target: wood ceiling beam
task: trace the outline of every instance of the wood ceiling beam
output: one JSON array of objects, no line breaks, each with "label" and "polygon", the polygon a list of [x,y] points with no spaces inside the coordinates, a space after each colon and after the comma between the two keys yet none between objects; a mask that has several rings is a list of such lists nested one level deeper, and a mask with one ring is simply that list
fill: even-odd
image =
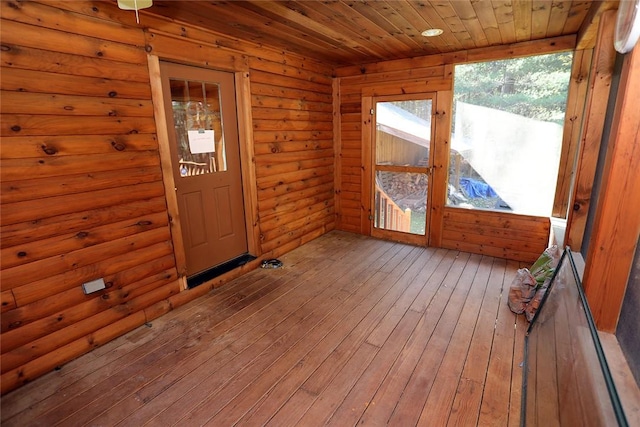
[{"label": "wood ceiling beam", "polygon": [[595,45],[598,33],[598,29],[601,15],[605,11],[618,8],[618,0],[614,1],[596,1],[592,3],[587,15],[583,21],[578,32],[576,50],[593,48]]}]

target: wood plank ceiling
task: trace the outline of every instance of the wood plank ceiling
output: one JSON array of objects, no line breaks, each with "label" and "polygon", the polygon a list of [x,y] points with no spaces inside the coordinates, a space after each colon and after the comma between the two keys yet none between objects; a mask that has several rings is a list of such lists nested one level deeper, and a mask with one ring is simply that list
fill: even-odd
[{"label": "wood plank ceiling", "polygon": [[[520,42],[577,33],[591,8],[597,8],[600,2],[569,0],[466,0],[416,1],[383,0],[273,1],[258,0],[250,1],[175,1],[155,0],[150,12],[193,24],[238,38],[287,51],[295,52],[339,66],[398,59]],[[426,38],[420,34],[428,28],[439,28],[445,31],[441,36]]]}]

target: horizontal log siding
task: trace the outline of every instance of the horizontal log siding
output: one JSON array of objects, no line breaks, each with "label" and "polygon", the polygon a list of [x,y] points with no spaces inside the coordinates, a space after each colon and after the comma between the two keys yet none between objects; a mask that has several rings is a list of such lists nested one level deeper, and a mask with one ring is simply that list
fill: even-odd
[{"label": "horizontal log siding", "polygon": [[[340,165],[337,193],[339,198],[340,210],[336,227],[342,230],[365,234],[369,224],[364,223],[367,216],[364,211],[368,194],[362,194],[363,179],[371,165],[363,165],[362,128],[368,117],[361,114],[363,96],[380,96],[396,94],[427,92],[439,92],[439,96],[451,96],[446,94],[452,87],[451,64],[464,61],[468,52],[461,52],[462,57],[454,55],[438,55],[384,63],[369,64],[360,68],[346,67],[337,70],[340,84],[340,143],[339,147]],[[437,246],[469,252],[528,262],[535,260],[548,245],[550,222],[548,218],[544,218],[475,210],[469,211],[460,209],[444,208],[442,221],[432,233],[432,239],[441,243]],[[446,169],[447,153],[438,159]]]},{"label": "horizontal log siding", "polygon": [[550,224],[549,218],[488,211],[472,210],[457,208],[445,208],[442,243],[441,247],[525,262],[534,262],[549,244]]},{"label": "horizontal log siding", "polygon": [[[363,164],[363,145],[362,128],[367,118],[361,112],[363,97],[425,92],[437,92],[439,116],[438,120],[443,121],[449,109],[448,103],[451,99],[453,65],[462,63],[495,60],[507,58],[571,50],[575,47],[575,35],[540,40],[419,57],[337,68],[335,72],[340,84],[340,118],[341,124],[338,154],[340,158],[336,192],[340,208],[336,228],[343,230],[366,234],[370,226],[367,222],[368,194],[362,194],[362,189],[367,183],[370,165]],[[527,262],[535,260],[548,245],[550,224],[548,218],[533,217],[482,211],[468,211],[444,207],[446,187],[434,187],[430,239],[431,245]],[[448,153],[436,151],[434,177],[445,173]],[[436,130],[436,145],[448,139],[446,125]]]},{"label": "horizontal log siding", "polygon": [[[2,318],[2,393],[12,389],[93,348],[150,320],[145,310],[179,292],[160,166],[143,33],[140,29],[59,9],[51,4],[2,2],[2,109],[1,192],[2,214],[0,222],[3,311]],[[107,290],[84,296],[81,283],[101,277],[106,281]]]},{"label": "horizontal log siding", "polygon": [[328,70],[324,74],[302,68],[303,64],[297,66],[267,58],[251,58],[249,62],[251,83],[254,142],[261,244],[263,252],[273,251],[292,243],[297,246],[334,228],[335,220],[333,174],[334,169],[332,83]]},{"label": "horizontal log siding", "polygon": [[[146,53],[200,65],[249,71],[250,75],[259,217],[262,253],[277,256],[334,228],[332,69],[319,63],[147,14],[140,16],[148,32],[135,24],[135,14],[119,10],[114,3],[61,2],[2,2],[2,47],[0,93],[2,99],[0,197],[2,213],[0,223],[2,394],[203,294],[203,290],[181,292],[176,270],[160,164]],[[81,283],[103,276],[108,289],[87,296],[82,292]]]}]

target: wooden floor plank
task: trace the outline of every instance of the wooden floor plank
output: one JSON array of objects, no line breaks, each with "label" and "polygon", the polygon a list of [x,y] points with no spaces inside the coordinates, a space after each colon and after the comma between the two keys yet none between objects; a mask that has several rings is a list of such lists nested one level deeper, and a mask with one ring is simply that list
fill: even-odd
[{"label": "wooden floor plank", "polygon": [[[182,311],[192,320],[188,323],[184,322],[174,323],[183,326],[183,330],[177,329],[177,336],[181,341],[171,341],[172,334],[167,333],[167,329],[159,328],[163,333],[157,335],[155,341],[162,344],[170,349],[169,353],[178,348],[180,342],[184,343],[185,337],[189,335],[197,337],[199,331],[205,329],[218,322],[223,324],[238,320],[246,311],[239,310],[258,300],[258,304],[268,300],[260,297],[288,282],[295,283],[296,274],[286,273],[292,277],[285,276],[279,271],[267,271],[257,270],[254,275],[256,280],[252,283],[247,279],[238,281],[243,287],[232,289],[230,293],[226,291],[219,291],[220,297],[211,301],[221,305],[220,309],[214,313],[209,311],[206,304],[194,304]],[[85,400],[91,396],[100,396],[107,390],[95,387],[96,379],[92,377],[88,379],[93,385],[94,393],[89,393],[85,390],[76,394],[82,395],[81,400]],[[146,345],[137,349],[149,352],[155,348],[147,342]],[[307,272],[309,267],[317,264],[316,260],[308,259],[309,265],[300,272]],[[168,324],[172,327],[171,316],[166,315],[161,319],[168,318]],[[272,275],[277,274],[280,280],[268,277],[266,274]],[[82,407],[76,399],[75,409]],[[70,401],[74,394],[70,392]],[[133,367],[134,372],[140,368]],[[110,369],[104,369],[106,373]],[[125,371],[124,377],[128,376]],[[185,335],[185,330],[189,333]]]},{"label": "wooden floor plank", "polygon": [[441,313],[433,333],[423,352],[399,401],[389,422],[393,425],[416,425],[430,391],[444,355],[449,344],[462,307],[478,267],[477,262],[468,263],[469,253],[459,253],[455,261],[438,290],[438,294],[443,294],[442,301],[445,306],[437,307],[431,304],[426,310],[434,310]]},{"label": "wooden floor plank", "polygon": [[[294,363],[292,368],[285,374],[254,409],[246,414],[241,424],[262,424],[273,416],[273,408],[279,409],[290,397],[292,407],[298,408],[301,404],[296,396],[292,396],[296,391],[335,349],[358,321],[362,319],[360,311],[367,306],[365,303],[367,299],[371,300],[378,298],[378,294],[384,291],[383,287],[379,286],[385,274],[379,272],[357,290],[350,299],[343,304],[341,308],[344,317],[335,319],[336,323],[333,329],[320,340],[313,349],[302,358]],[[304,392],[298,392],[299,396],[305,397],[304,401],[309,401],[308,396],[315,396],[315,394]],[[277,415],[280,420],[288,416],[284,412]],[[297,409],[295,413],[300,417],[303,411]]]},{"label": "wooden floor plank", "polygon": [[[196,301],[182,310],[173,311],[158,319],[153,322],[153,329],[145,326],[117,339],[81,358],[69,363],[60,371],[53,372],[48,376],[53,378],[46,382],[46,386],[37,386],[27,385],[3,400],[3,420],[14,414],[8,409],[19,410],[32,406],[32,402],[40,402],[44,397],[63,390],[65,394],[72,395],[82,392],[77,388],[82,387],[84,383],[91,385],[100,380],[96,377],[102,374],[110,375],[116,370],[127,365],[126,358],[119,358],[132,350],[138,353],[142,351],[154,351],[153,342],[141,348],[141,344],[154,338],[161,336],[157,341],[158,345],[163,345],[174,337],[178,336],[185,331],[175,327],[184,327],[185,323],[177,323],[173,320],[179,315],[185,316],[189,312],[194,313],[198,310],[207,311],[207,304],[214,304],[228,299],[239,300],[253,288],[258,289],[264,285],[259,276],[251,277],[245,276],[224,287]],[[305,260],[310,256],[304,250],[291,254],[289,262],[295,264],[301,259]],[[321,254],[324,250],[320,244],[314,254]],[[140,356],[135,354],[127,356],[131,359],[135,359]],[[102,366],[107,369],[97,370],[93,366]],[[77,381],[90,374],[85,381]],[[63,388],[70,384],[74,385],[69,389]],[[96,359],[89,363],[86,359]],[[219,313],[224,317],[226,313]],[[117,363],[108,364],[117,360]],[[247,283],[252,283],[247,288]],[[192,329],[193,325],[188,326]]]},{"label": "wooden floor plank", "polygon": [[[481,303],[486,290],[492,263],[492,259],[484,256],[479,261],[479,265],[457,323],[453,335],[436,376],[420,418],[420,423],[435,425],[446,425],[455,396],[456,389],[461,377],[474,328],[476,324]],[[477,257],[472,257],[471,262],[476,262]]]},{"label": "wooden floor plank", "polygon": [[[502,380],[506,378],[511,378],[512,363],[515,334],[515,316],[509,309],[506,303],[510,279],[503,268],[496,271],[496,280],[502,282],[501,291],[499,298],[498,313],[495,325],[495,329],[480,412],[478,425],[508,425],[510,402],[511,382]],[[506,268],[506,271],[515,271],[518,266],[511,262],[512,268]]]},{"label": "wooden floor plank", "polygon": [[519,416],[522,344],[525,321],[511,314],[506,305],[506,288],[519,265],[488,257],[441,249],[425,248],[378,240],[334,230],[281,257],[284,269],[252,271],[84,356],[2,398],[2,424],[8,426],[51,425],[73,426],[80,425],[272,425],[336,425],[515,425]]},{"label": "wooden floor plank", "polygon": [[[281,378],[291,374],[291,366],[299,366],[305,368],[295,370],[294,377],[298,382],[298,386],[306,379],[301,372],[306,371],[309,375],[313,366],[309,359],[304,360],[312,349],[317,361],[318,355],[323,354],[321,342],[331,331],[327,330],[328,325],[335,328],[340,325],[349,324],[342,321],[341,317],[335,316],[322,324],[322,328],[318,328],[309,333],[305,338],[308,343],[313,344],[318,343],[315,348],[309,349],[307,344],[303,350],[307,353],[301,355],[291,351],[283,359],[283,363],[278,363],[282,366],[273,366],[269,368],[270,374],[266,381],[265,387],[269,386],[276,387],[273,383],[272,373],[275,367],[278,372],[282,372]],[[232,406],[236,412],[241,408],[250,406],[258,401],[263,408],[276,406],[279,408],[284,402],[280,399],[278,403],[274,402],[276,393],[270,393],[270,388],[264,396],[253,396],[253,399],[244,397],[248,402],[241,404],[235,401],[227,406]],[[417,253],[422,252],[414,250],[398,252],[394,258],[407,258],[407,262],[411,262]],[[354,304],[361,300],[357,294],[364,296],[373,294],[370,290],[362,286],[354,295],[353,300]],[[243,415],[245,419],[251,417],[253,424],[259,416],[257,410],[252,412],[250,409]],[[213,421],[222,422],[221,416],[216,416]],[[286,389],[291,389],[291,383],[288,383]],[[270,397],[270,401],[267,405],[265,401]],[[277,395],[282,399],[283,395]],[[268,392],[270,396],[265,396]]]},{"label": "wooden floor plank", "polygon": [[[402,290],[401,286],[390,287],[389,285],[394,284],[408,265],[416,259],[415,254],[420,252],[413,251],[414,255],[405,258],[402,262],[397,264],[397,270],[387,273],[378,271],[369,283],[371,290],[367,291],[358,305],[354,307],[343,307],[349,314],[334,331],[332,339],[340,339],[336,346],[327,356],[300,387],[311,395],[320,396],[339,371],[336,367],[344,365],[355,353],[362,344],[375,325],[398,297]],[[286,402],[278,412],[288,413],[294,408]],[[279,414],[277,418],[296,418],[294,414]],[[303,417],[305,412],[296,407],[296,413],[298,417]]]},{"label": "wooden floor plank", "polygon": [[[367,268],[376,262],[388,252],[400,250],[398,245],[389,244],[387,245],[379,246],[372,252],[361,252],[349,260],[359,265],[356,269],[350,268],[353,266],[345,264],[341,269],[334,268],[322,276],[317,286],[310,288],[324,292],[325,297],[329,297],[333,293],[337,292],[344,283],[350,283],[360,274],[365,277]],[[239,354],[238,360],[227,370],[234,373],[251,363],[254,370],[256,365],[254,360],[256,352],[261,353],[272,347],[270,345],[264,348],[254,346],[248,347]],[[286,334],[293,328],[304,329],[302,325],[297,324],[302,318],[291,317],[290,324],[281,324],[261,341],[265,343],[269,343],[286,338]],[[281,301],[283,306],[280,310],[293,306],[295,309],[299,305],[303,308],[296,311],[302,312],[310,310],[304,306],[313,307],[314,303],[310,303],[292,301],[288,298]],[[163,416],[163,422],[176,416],[180,411],[185,412],[185,405],[181,405],[180,410],[164,411],[170,412],[168,416]],[[234,377],[226,378],[218,374],[221,388]],[[204,401],[200,402],[197,406],[206,407],[206,401],[212,398],[211,394],[215,390],[211,390]],[[262,358],[263,363],[267,363],[270,357],[274,357],[278,354],[273,352]],[[187,415],[194,418],[198,414],[191,413]],[[222,389],[214,392],[214,395],[222,391]],[[212,411],[210,405],[207,410]],[[180,405],[177,401],[174,405]]]},{"label": "wooden floor plank", "polygon": [[[187,415],[191,409],[201,404],[205,398],[232,379],[234,374],[248,364],[258,355],[270,347],[277,337],[286,334],[300,319],[293,316],[291,311],[296,310],[302,301],[294,301],[289,294],[288,298],[280,301],[282,305],[271,305],[270,310],[279,315],[274,317],[275,322],[280,318],[280,323],[272,325],[260,317],[254,319],[264,328],[274,327],[268,332],[272,335],[260,335],[250,334],[245,338],[240,330],[239,337],[230,337],[231,345],[243,335],[242,341],[250,345],[242,349],[236,349],[240,352],[236,358],[228,364],[224,365],[217,364],[217,370],[213,371],[210,376],[215,380],[210,381],[197,370],[193,370],[187,378],[181,380],[171,392],[180,397],[168,407],[162,407],[160,411],[155,411],[148,413],[162,425],[167,425]],[[400,249],[397,245],[387,244],[378,246],[371,252],[364,251],[360,253],[362,258],[355,258],[361,260],[365,267],[389,250]],[[330,268],[322,271],[327,282],[340,279],[348,280],[350,276],[341,275],[343,271]],[[133,419],[129,419],[128,422],[141,421],[140,416],[137,412]],[[256,339],[255,343],[251,344],[247,342],[252,337]],[[311,281],[315,276],[307,276],[307,281]],[[197,386],[205,383],[204,387]],[[360,270],[355,270],[356,275]],[[285,316],[287,320],[283,320]]]},{"label": "wooden floor plank", "polygon": [[[51,409],[49,403],[57,405],[61,403],[55,394],[62,392],[70,396],[81,393],[86,389],[151,351],[180,335],[186,327],[186,323],[170,322],[172,311],[153,324],[156,328],[141,327],[107,345],[114,350],[96,357],[96,352],[92,352],[67,364],[61,370],[52,372],[45,376],[46,380],[28,384],[2,399],[2,410],[3,420],[15,415],[14,410],[19,412],[28,408],[34,416],[39,413],[43,413]],[[223,290],[212,300],[221,301],[225,298],[231,298],[238,292],[238,288],[235,284]],[[163,339],[150,342],[161,333]],[[258,288],[262,283],[257,283]],[[193,309],[196,305],[188,308]]]},{"label": "wooden floor plank", "polygon": [[[585,368],[590,370],[591,366],[585,366],[579,351],[575,346],[579,345],[576,339],[579,335],[575,329],[570,327],[571,323],[574,319],[579,302],[572,298],[568,298],[563,295],[557,303],[560,307],[556,310],[557,314],[554,318],[555,351],[558,357],[554,371],[556,372],[559,389],[556,394],[558,401],[556,409],[563,408],[559,415],[561,425],[565,425],[569,423],[578,423],[582,425],[588,425],[592,420],[588,419],[589,408],[585,408],[579,392],[575,390],[577,384],[581,384],[580,378],[585,376]],[[534,409],[537,417],[541,412],[537,407],[546,405],[546,399],[537,399]],[[546,346],[546,340],[539,336],[538,341],[538,354],[544,353],[539,348]],[[537,394],[546,384],[537,382],[540,376],[536,374]],[[546,359],[538,358],[538,366],[544,366]]]},{"label": "wooden floor plank", "polygon": [[403,275],[399,281],[406,290],[395,303],[365,341],[382,348],[375,359],[367,368],[361,379],[355,385],[330,419],[329,423],[334,425],[355,424],[370,404],[374,404],[372,399],[380,384],[384,379],[395,361],[414,331],[422,314],[409,309],[425,284],[424,274],[431,273],[442,257],[437,255],[434,251],[428,258],[415,264]]},{"label": "wooden floor plank", "polygon": [[297,424],[305,426],[321,425],[325,425],[327,420],[332,414],[348,393],[378,352],[379,348],[370,344],[363,342],[346,362],[344,365],[316,398],[313,402],[313,404],[304,414]]},{"label": "wooden floor plank", "polygon": [[[60,402],[58,396],[54,395],[40,404],[30,407],[29,411],[35,415],[39,414],[40,418],[49,422],[60,421],[100,397],[105,393],[129,378],[138,371],[140,363],[149,364],[158,360],[171,351],[174,346],[185,346],[193,335],[188,332],[193,327],[197,331],[197,322],[191,322],[190,326],[183,321],[170,325],[163,330],[164,334],[156,336],[153,340],[146,342],[144,346],[137,346],[130,352],[95,371],[63,390],[68,397],[67,401]],[[230,315],[251,300],[250,296],[248,299],[239,299],[236,304],[230,306],[227,311],[220,311],[220,319]],[[260,290],[263,286],[272,286],[274,282],[257,282]]]},{"label": "wooden floor plank", "polygon": [[[240,369],[219,389],[212,393],[208,393],[206,398],[193,410],[189,411],[188,415],[180,420],[179,424],[190,425],[204,425],[227,404],[243,390],[252,384],[253,379],[261,373],[270,368],[277,360],[283,356],[287,348],[288,342],[297,343],[304,337],[305,331],[316,326],[332,313],[335,308],[335,302],[329,298],[322,301],[312,300],[313,304],[312,313],[305,317],[295,315],[291,317],[293,324],[282,324],[282,329],[269,335],[269,340],[273,343],[257,356],[252,359],[247,358],[248,362]],[[251,348],[250,353],[255,352]]]},{"label": "wooden floor plank", "polygon": [[[455,260],[456,252],[445,250],[438,250],[437,254],[433,257],[423,270],[422,288],[412,306],[420,309],[414,311],[422,315],[418,324],[391,368],[389,372],[371,400],[371,404],[366,408],[359,422],[366,425],[373,424],[386,423],[391,416],[430,338],[439,318],[440,312],[434,308],[443,305],[444,301],[439,303],[437,300],[443,298],[445,293],[436,293]],[[426,313],[426,306],[432,306],[432,310]],[[436,301],[432,305],[430,304],[435,296]]]},{"label": "wooden floor plank", "polygon": [[[215,325],[220,325],[223,330],[228,323],[241,321],[247,311],[242,310],[254,304],[259,305],[268,300],[268,296],[274,297],[280,289],[281,293],[288,288],[284,285],[291,281],[280,276],[280,280],[269,279],[265,276],[265,280],[258,279],[255,283],[259,285],[256,290],[251,286],[236,291],[234,297],[221,303],[222,310],[215,312],[197,311],[191,310],[190,315],[191,321],[188,325],[183,323],[185,327],[175,340],[166,342],[162,351],[152,352],[141,360],[144,367],[154,366],[148,358],[153,357],[157,354],[172,354],[179,349],[192,349],[195,342],[200,341],[204,331],[210,329]],[[129,378],[132,372],[140,373],[138,363],[121,372],[117,375],[112,375],[105,384],[100,383],[96,384],[91,388],[91,392],[83,391],[80,400],[84,402],[93,396],[94,400],[108,390],[109,385],[118,384],[120,391],[125,385],[117,382],[119,378]],[[61,416],[63,411],[56,411],[56,417]],[[80,403],[76,397],[76,407],[81,408]],[[187,359],[192,350],[183,355]],[[157,341],[162,341],[163,336],[158,336]],[[82,413],[89,414],[85,407]],[[269,273],[260,271],[260,275]],[[324,266],[329,267],[330,261]]]},{"label": "wooden floor plank", "polygon": [[[289,363],[288,359],[298,359],[308,351],[310,346],[316,341],[314,335],[321,337],[325,335],[331,327],[338,315],[327,318],[330,313],[336,310],[339,305],[351,295],[342,289],[343,283],[329,279],[332,283],[324,289],[328,297],[323,300],[327,307],[327,312],[321,315],[321,299],[308,303],[315,311],[295,327],[300,330],[300,335],[289,337],[288,343],[296,342],[289,349],[283,348],[283,353],[275,362],[262,370],[254,358],[251,369],[261,371],[269,371],[269,376],[265,379],[263,375],[260,382],[260,375],[251,375],[241,374],[242,378],[259,378],[251,383],[251,387],[242,387],[246,381],[234,381],[232,385],[221,390],[219,397],[213,396],[209,398],[216,400],[216,404],[223,404],[224,408],[207,422],[217,425],[230,425],[239,418],[272,386],[274,373],[277,375],[278,368],[276,366],[281,359],[285,362],[280,364],[280,369],[288,369]],[[273,359],[278,353],[274,351],[269,351],[267,360]],[[207,416],[214,412],[212,405],[206,405]],[[203,421],[195,418],[192,414],[189,422],[199,422]],[[239,397],[240,392],[249,388],[249,392]],[[349,274],[340,273],[342,278],[349,278]],[[355,277],[352,278],[346,282],[352,282]]]},{"label": "wooden floor plank", "polygon": [[[368,372],[358,381],[353,383],[349,390],[345,389],[340,392],[333,387],[329,387],[323,391],[323,396],[327,396],[324,402],[333,401],[331,405],[314,405],[314,411],[310,411],[305,415],[306,419],[320,420],[324,421],[331,417],[331,421],[334,425],[355,424],[363,411],[365,410],[379,383],[382,379],[415,328],[420,317],[419,313],[409,310],[411,304],[420,290],[421,286],[413,286],[412,282],[421,282],[415,279],[423,262],[413,264],[396,282],[395,287],[399,286],[403,291],[377,325],[368,336],[365,342],[371,344],[380,349],[376,355],[374,363],[363,367]],[[337,394],[342,396],[344,391],[348,392],[347,397],[337,402],[331,397]],[[340,374],[336,378],[344,377]]]},{"label": "wooden floor plank", "polygon": [[511,391],[510,400],[509,421],[508,423],[509,427],[520,427],[520,419],[523,375],[524,352],[524,346],[519,344],[524,342],[525,335],[529,324],[524,316],[517,316],[515,327],[515,334],[511,375]]},{"label": "wooden floor plank", "polygon": [[624,353],[620,347],[619,343],[615,335],[608,333],[600,332],[599,335],[611,372],[613,378],[629,425],[634,426],[640,425],[640,389],[632,373]]},{"label": "wooden floor plank", "polygon": [[373,403],[372,399],[377,389],[388,373],[390,368],[418,323],[422,314],[408,309],[405,314],[377,354],[374,360],[369,365],[351,389],[345,399],[338,403],[338,406],[326,424],[338,427],[346,425],[356,425],[363,412]]},{"label": "wooden floor plank", "polygon": [[[536,374],[537,392],[546,397],[543,404],[537,405],[537,419],[540,424],[551,427],[559,426],[559,406],[557,368],[555,365],[547,368],[538,369],[535,373]],[[544,342],[538,346],[538,360],[542,362],[538,365],[543,368],[549,361],[556,361],[559,355],[556,349],[556,341],[558,338],[555,333],[555,328],[549,328],[549,334],[546,334]]]},{"label": "wooden floor plank", "polygon": [[477,425],[481,405],[484,394],[484,387],[488,369],[491,350],[493,344],[497,313],[502,302],[500,297],[503,284],[505,264],[504,260],[494,259],[487,287],[480,310],[463,371],[448,421],[447,426]]},{"label": "wooden floor plank", "polygon": [[375,286],[376,290],[367,294],[357,309],[357,314],[350,317],[349,321],[342,324],[341,329],[338,333],[344,337],[339,346],[305,382],[301,387],[315,394],[321,393],[326,386],[336,374],[335,366],[344,363],[354,352],[384,315],[388,309],[404,290],[400,286],[390,287],[402,273],[407,264],[400,265],[396,274],[390,274],[380,271],[372,278],[371,284]]}]

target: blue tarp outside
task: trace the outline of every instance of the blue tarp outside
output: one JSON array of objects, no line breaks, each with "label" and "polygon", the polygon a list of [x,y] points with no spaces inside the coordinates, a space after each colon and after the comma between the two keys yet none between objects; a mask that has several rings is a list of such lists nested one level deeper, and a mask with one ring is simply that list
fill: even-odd
[{"label": "blue tarp outside", "polygon": [[483,182],[482,182],[468,178],[460,178],[460,186],[469,198],[490,198],[498,196],[491,186]]}]

